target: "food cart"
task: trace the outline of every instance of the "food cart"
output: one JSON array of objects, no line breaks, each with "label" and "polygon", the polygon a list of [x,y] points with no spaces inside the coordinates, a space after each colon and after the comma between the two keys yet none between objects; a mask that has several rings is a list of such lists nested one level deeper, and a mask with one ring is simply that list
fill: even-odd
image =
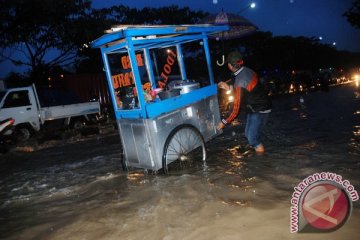
[{"label": "food cart", "polygon": [[192,154],[197,153],[196,158],[206,160],[206,154],[205,143],[220,133],[215,127],[220,120],[220,116],[217,95],[217,86],[214,82],[207,36],[228,29],[228,26],[202,25],[153,25],[149,26],[137,25],[120,25],[107,30],[105,35],[92,42],[92,47],[100,48],[109,86],[122,146],[123,154],[122,162],[124,167],[133,167],[157,171],[162,168],[167,173],[172,166],[179,166],[183,162],[193,158]]}]

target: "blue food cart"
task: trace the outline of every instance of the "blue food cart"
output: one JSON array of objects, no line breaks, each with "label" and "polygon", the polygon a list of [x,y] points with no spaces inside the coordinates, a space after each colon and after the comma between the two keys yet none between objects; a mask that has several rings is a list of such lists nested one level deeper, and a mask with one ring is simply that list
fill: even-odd
[{"label": "blue food cart", "polygon": [[217,95],[217,86],[214,82],[209,49],[208,35],[227,30],[229,26],[217,26],[205,24],[199,25],[153,25],[149,26],[139,25],[123,25],[115,26],[106,31],[104,35],[92,42],[92,47],[100,48],[110,90],[123,151],[122,163],[125,168],[130,167],[140,168],[157,171],[161,169],[167,172],[171,169],[178,168],[181,164],[194,158],[201,160],[206,160],[206,152],[205,143],[220,133],[215,127],[220,120],[220,116]]}]

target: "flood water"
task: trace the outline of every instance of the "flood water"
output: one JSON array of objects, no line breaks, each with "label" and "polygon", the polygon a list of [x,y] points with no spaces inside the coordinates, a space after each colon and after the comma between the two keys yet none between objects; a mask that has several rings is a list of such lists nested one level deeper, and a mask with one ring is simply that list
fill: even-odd
[{"label": "flood water", "polygon": [[208,155],[206,166],[192,167],[176,174],[167,175],[150,173],[133,169],[127,173],[122,170],[120,162],[119,137],[117,131],[88,137],[67,143],[60,140],[51,142],[46,146],[30,152],[14,150],[0,156],[0,239],[129,239],[164,240],[195,239],[199,240],[218,239],[278,239],[359,239],[360,229],[360,206],[359,201],[353,203],[353,210],[349,221],[340,229],[332,233],[302,234],[290,234],[290,202],[294,187],[311,174],[324,171],[337,173],[351,182],[360,193],[360,90],[351,84],[332,88],[328,92],[314,92],[302,95],[305,101],[303,106],[299,105],[299,94],[277,97],[263,138],[267,153],[259,157],[248,149],[243,134],[244,116],[240,115],[239,120],[225,129],[224,133],[207,143]]}]

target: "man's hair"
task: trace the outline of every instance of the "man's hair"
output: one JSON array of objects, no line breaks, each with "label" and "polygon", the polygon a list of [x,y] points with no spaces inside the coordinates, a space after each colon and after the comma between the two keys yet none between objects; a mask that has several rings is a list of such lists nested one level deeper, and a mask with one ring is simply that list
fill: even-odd
[{"label": "man's hair", "polygon": [[238,66],[243,64],[243,59],[241,53],[237,51],[232,51],[234,52],[230,52],[227,57],[227,62],[234,66]]}]

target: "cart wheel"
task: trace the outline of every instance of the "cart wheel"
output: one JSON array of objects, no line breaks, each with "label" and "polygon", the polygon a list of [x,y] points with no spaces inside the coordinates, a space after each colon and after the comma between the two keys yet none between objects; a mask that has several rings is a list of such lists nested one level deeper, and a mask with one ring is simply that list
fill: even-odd
[{"label": "cart wheel", "polygon": [[174,129],[170,134],[167,139],[165,143],[163,155],[162,160],[163,165],[163,169],[166,174],[170,172],[180,170],[192,165],[198,160],[206,161],[206,153],[205,142],[200,132],[194,127],[190,125],[181,125]]}]

